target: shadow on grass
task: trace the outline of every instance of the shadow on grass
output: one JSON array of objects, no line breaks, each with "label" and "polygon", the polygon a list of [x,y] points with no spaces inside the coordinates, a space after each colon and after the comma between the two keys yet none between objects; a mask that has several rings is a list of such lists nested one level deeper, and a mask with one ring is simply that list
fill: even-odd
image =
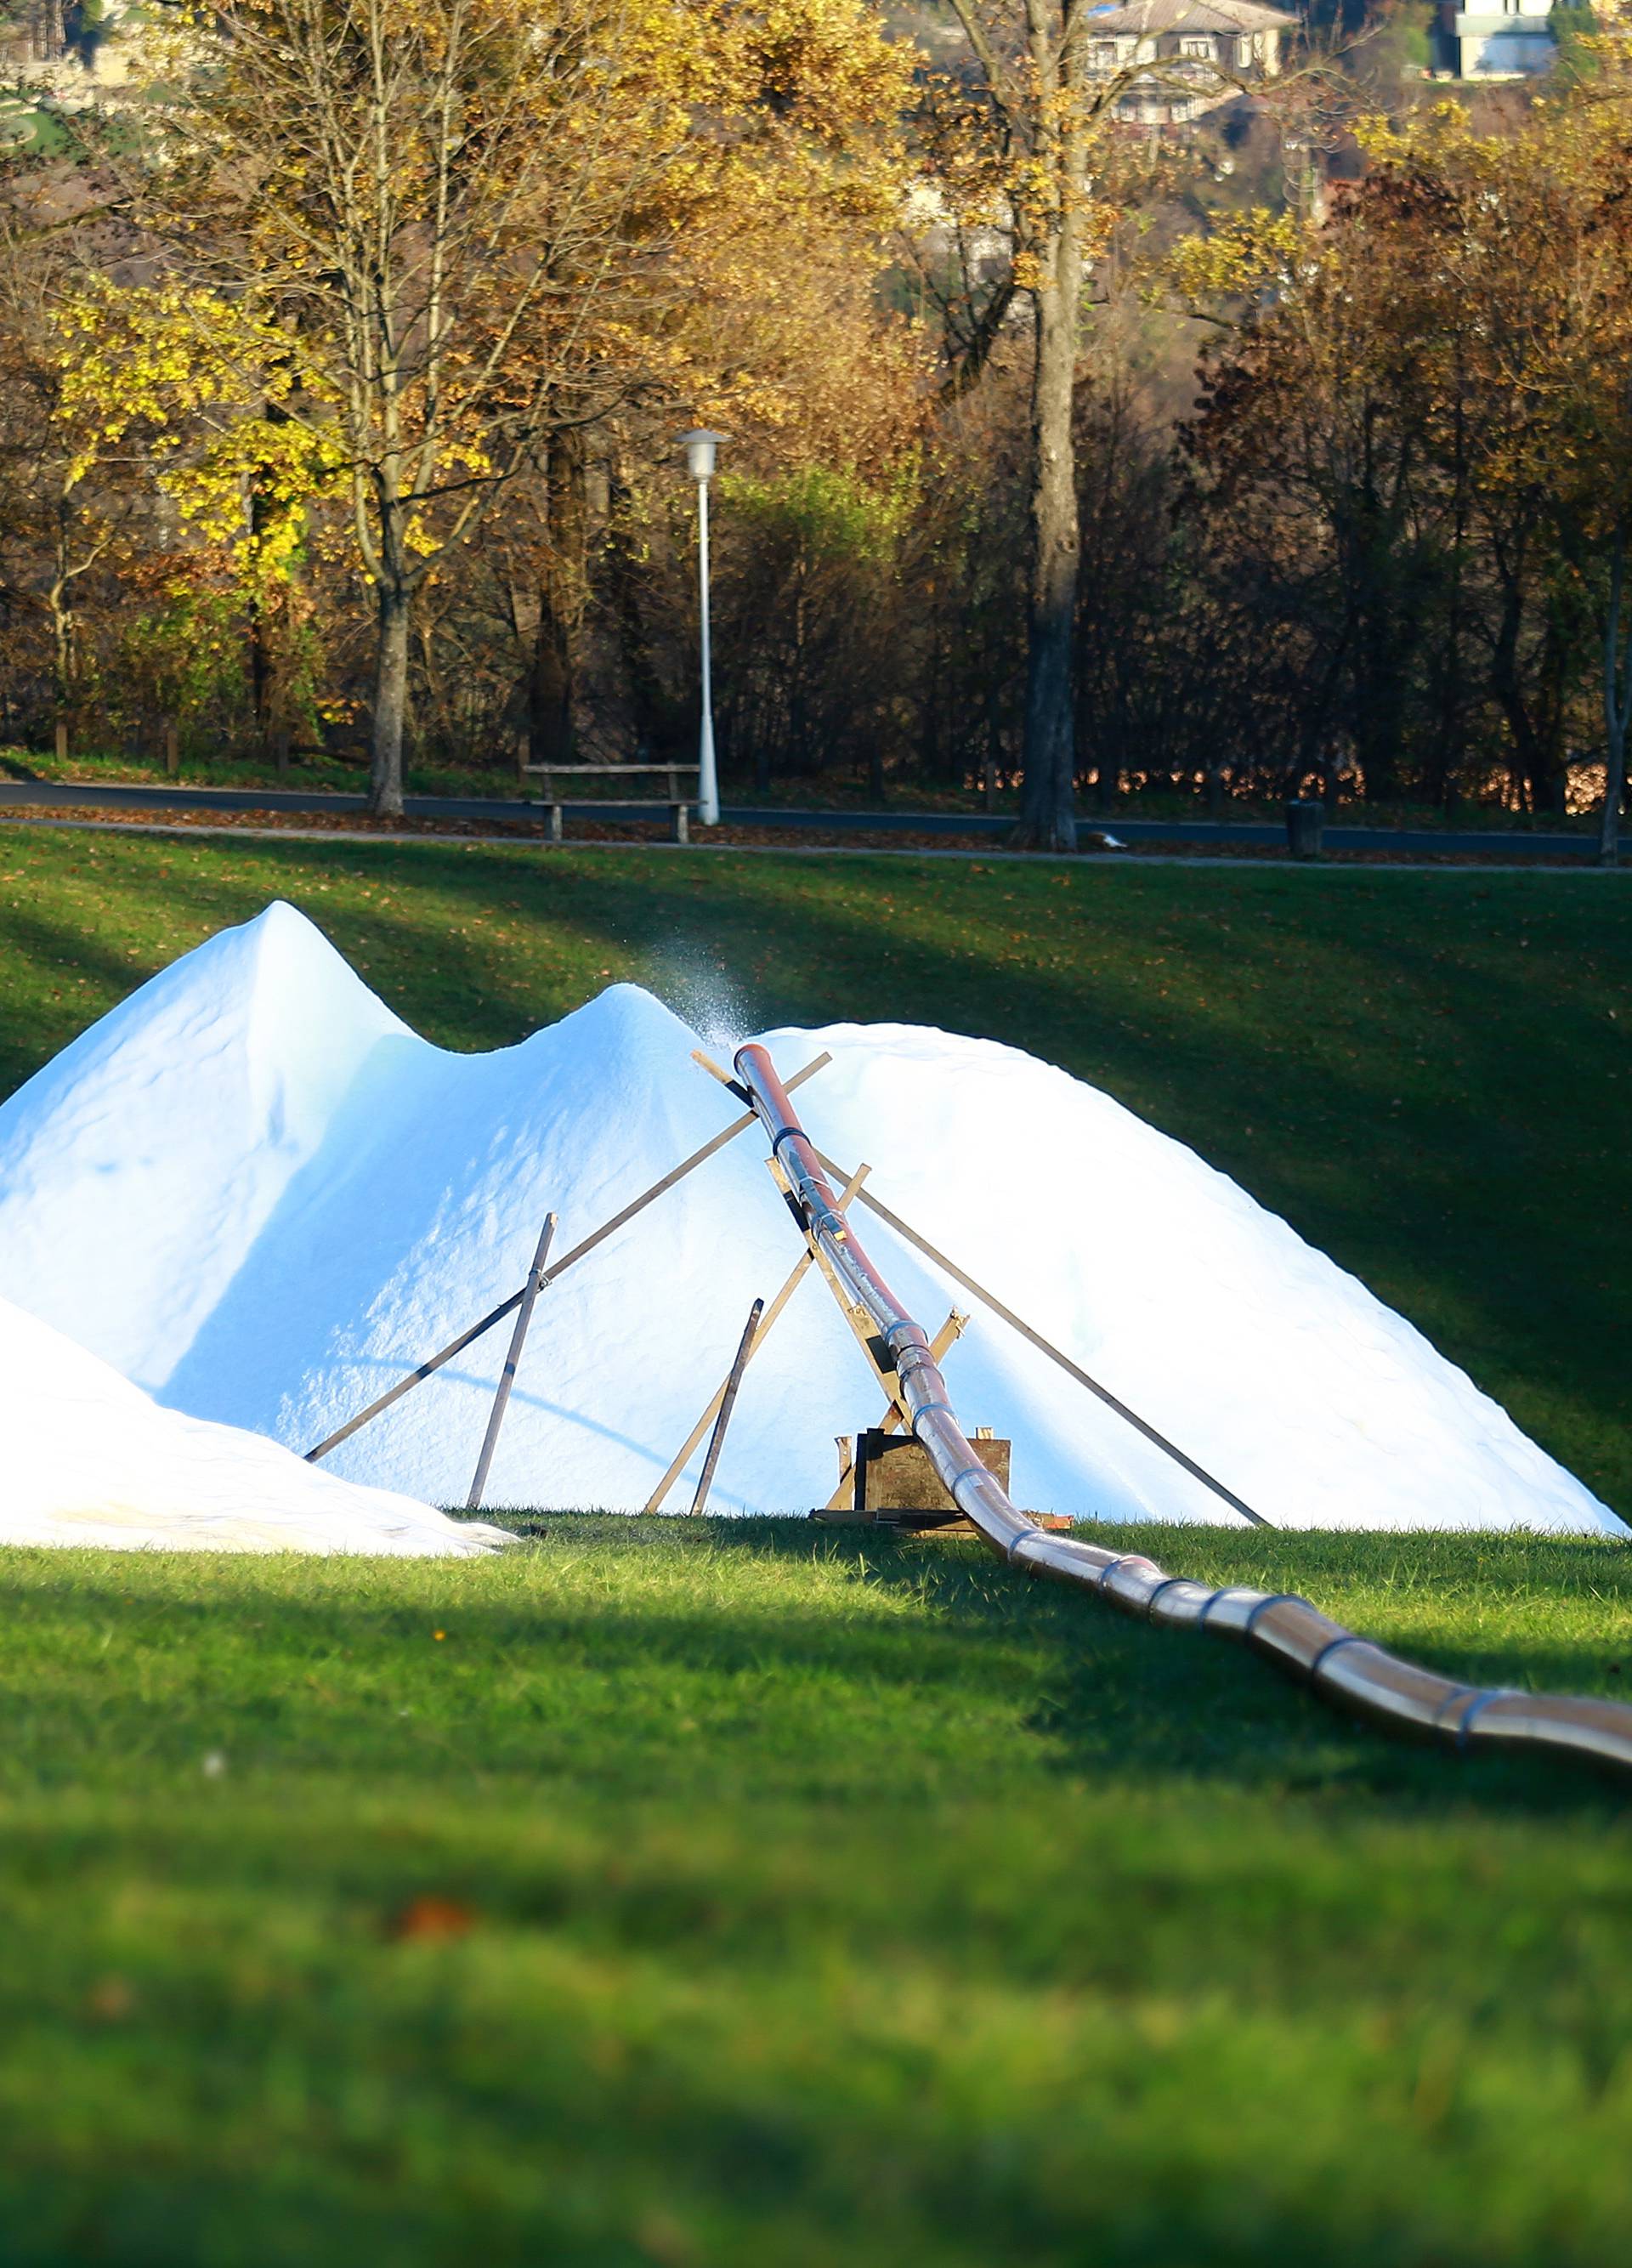
[{"label": "shadow on grass", "polygon": [[[831,1557],[853,1565],[871,1582],[912,1588],[937,1627],[952,1630],[973,1656],[1024,1638],[1037,1651],[1042,1694],[1026,1723],[1058,1744],[1063,1771],[1143,1779],[1152,1773],[1229,1781],[1239,1786],[1366,1794],[1409,1808],[1486,1803],[1503,1812],[1623,1811],[1625,1778],[1566,1754],[1457,1754],[1347,1718],[1270,1660],[1228,1640],[1164,1630],[1134,1620],[1073,1587],[1037,1581],[1003,1566],[974,1543],[909,1542],[784,1521],[729,1523],[742,1549],[797,1561]],[[1452,1678],[1556,1691],[1602,1686],[1601,1657],[1543,1638],[1505,1644],[1499,1662],[1446,1629],[1400,1648]],[[1165,1566],[1186,1568],[1187,1529],[1129,1536],[1094,1532],[1094,1540],[1161,1553]],[[1297,1589],[1297,1565],[1281,1568],[1217,1576]],[[1632,1553],[1610,1560],[1621,1584],[1632,1587]],[[1239,1539],[1273,1550],[1281,1539]],[[1328,1596],[1324,1604],[1342,1617],[1342,1603]],[[1390,1643],[1386,1631],[1361,1631]]]}]

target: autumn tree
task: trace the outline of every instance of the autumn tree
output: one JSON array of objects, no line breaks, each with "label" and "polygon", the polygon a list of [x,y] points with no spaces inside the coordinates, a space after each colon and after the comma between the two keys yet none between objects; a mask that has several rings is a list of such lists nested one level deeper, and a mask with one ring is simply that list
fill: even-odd
[{"label": "autumn tree", "polygon": [[1298,518],[1320,537],[1301,556],[1305,589],[1328,578],[1328,603],[1312,641],[1327,659],[1328,697],[1347,684],[1346,717],[1371,794],[1397,793],[1405,695],[1431,632],[1447,719],[1460,711],[1463,667],[1479,655],[1483,691],[1506,724],[1516,775],[1531,809],[1562,808],[1573,685],[1584,666],[1595,613],[1605,660],[1605,857],[1614,857],[1626,755],[1624,563],[1632,512],[1632,133],[1614,57],[1602,79],[1535,107],[1518,138],[1479,133],[1460,105],[1446,104],[1400,129],[1375,121],[1364,130],[1373,167],[1318,230],[1265,213],[1181,249],[1176,269],[1248,303],[1237,335],[1209,366],[1206,409],[1188,436],[1193,454],[1236,527],[1266,502],[1265,535],[1298,560]]},{"label": "autumn tree", "polygon": [[[676,746],[674,701],[658,688],[636,592],[677,494],[672,440],[675,421],[723,427],[733,436],[721,493],[739,511],[754,497],[805,493],[818,468],[886,519],[899,506],[898,466],[922,424],[930,392],[922,340],[878,301],[883,237],[896,223],[907,179],[898,122],[910,95],[911,50],[883,40],[864,0],[777,0],[776,5],[728,11],[721,89],[695,122],[710,158],[687,208],[684,233],[663,256],[668,294],[648,301],[634,359],[637,379],[596,419],[550,444],[541,517],[547,529],[529,703],[533,733],[564,752],[570,735],[577,643],[599,572],[619,617],[642,742]],[[734,685],[777,674],[786,613],[762,585],[736,652]],[[585,504],[589,475],[616,500],[606,526]],[[734,696],[723,686],[721,723],[729,737]],[[754,747],[756,770],[774,762],[775,750]]]},{"label": "autumn tree", "polygon": [[[757,164],[790,141],[844,163],[849,121],[900,98],[900,66],[859,0],[776,0],[753,12],[712,0],[235,0],[189,24],[164,60],[171,84],[187,90],[155,110],[164,163],[146,169],[133,202],[168,271],[187,279],[182,310],[202,307],[201,293],[231,304],[256,340],[253,382],[276,370],[278,419],[324,439],[348,491],[352,543],[375,607],[371,802],[377,812],[400,811],[413,615],[420,594],[486,529],[502,499],[541,471],[560,527],[572,494],[574,438],[631,399],[688,392],[666,328],[688,292],[685,255]],[[261,351],[269,328],[283,340],[277,358]]]},{"label": "autumn tree", "polygon": [[651,209],[687,170],[686,120],[716,63],[709,42],[676,44],[671,8],[646,0],[244,0],[208,15],[189,34],[186,99],[166,114],[172,159],[150,185],[143,216],[190,278],[287,337],[286,419],[333,438],[349,490],[352,534],[377,613],[371,724],[371,808],[399,812],[413,604],[439,564],[474,536],[555,424],[570,423],[619,345],[605,303],[645,278],[652,261]]},{"label": "autumn tree", "polygon": [[83,689],[85,665],[82,595],[92,579],[121,557],[139,519],[142,465],[99,402],[85,403],[77,394],[57,322],[95,248],[99,202],[82,183],[25,169],[12,159],[0,172],[0,581],[10,608],[42,622],[48,636],[50,703],[59,724],[69,719]]},{"label": "autumn tree", "polygon": [[990,352],[1017,296],[1030,306],[1033,343],[1026,482],[1029,540],[1022,809],[1016,841],[1031,848],[1074,849],[1075,681],[1072,664],[1081,560],[1073,409],[1085,268],[1119,217],[1131,151],[1113,135],[1115,109],[1135,81],[1224,90],[1232,76],[1215,63],[1136,63],[1116,71],[1089,70],[1087,50],[1095,16],[1090,0],[952,0],[968,50],[965,70],[932,82],[925,108],[927,141],[947,212],[964,230],[981,224],[1007,239],[1003,271],[987,287],[960,342],[968,364],[977,367]]}]

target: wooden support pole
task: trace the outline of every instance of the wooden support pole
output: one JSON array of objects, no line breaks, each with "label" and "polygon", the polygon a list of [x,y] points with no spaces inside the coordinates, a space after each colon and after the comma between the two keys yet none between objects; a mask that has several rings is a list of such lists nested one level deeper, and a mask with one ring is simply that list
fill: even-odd
[{"label": "wooden support pole", "polygon": [[66,721],[59,718],[55,722],[55,753],[56,761],[60,763],[66,762],[69,754],[69,729]]},{"label": "wooden support pole", "polygon": [[[908,1415],[893,1363],[887,1369],[880,1361],[878,1350],[880,1345],[866,1312],[852,1300],[815,1236],[807,1228],[805,1232],[808,1251],[821,1271],[886,1399],[904,1419]],[[768,1162],[772,1174],[791,1203],[791,1191],[779,1160],[774,1157]]]},{"label": "wooden support pole", "polygon": [[467,1510],[479,1509],[538,1294],[542,1283],[544,1268],[557,1224],[557,1216],[552,1211],[547,1216],[522,1295],[506,1360],[502,1371],[467,1500]]},{"label": "wooden support pole", "polygon": [[304,1454],[305,1462],[316,1462],[420,1384],[426,1381],[520,1305],[525,1292],[519,1290],[412,1371],[337,1430]]},{"label": "wooden support pole", "polygon": [[[539,1289],[551,1284],[649,1205],[756,1123],[755,1113],[750,1111],[739,1117],[543,1272]],[[526,1291],[522,1287],[305,1454],[307,1462],[318,1461],[435,1373],[519,1306]],[[787,1092],[814,1076],[832,1060],[825,1051],[787,1081]]]},{"label": "wooden support pole", "polygon": [[[930,1354],[938,1367],[967,1324],[968,1315],[954,1308],[930,1342]],[[831,1512],[845,1509],[847,1496],[854,1497],[856,1481],[856,1469],[853,1462],[849,1470],[842,1474],[840,1483],[823,1509]],[[876,1431],[893,1433],[902,1422],[900,1403],[892,1399]]]},{"label": "wooden support pole", "polygon": [[[1275,1526],[1133,1410],[915,1231],[872,1194],[863,1191],[859,1200],[904,1240],[1009,1325],[1152,1444],[1252,1524],[1271,1528]],[[871,1360],[870,1341],[837,1280],[823,1262],[824,1271],[840,1305]],[[739,1082],[700,1050],[693,1050],[693,1059],[734,1094],[744,1093]],[[817,1160],[828,1175],[842,1182],[845,1170],[812,1144]],[[895,1402],[894,1391],[880,1374],[887,1399]],[[812,1240],[811,1252],[820,1258]]]},{"label": "wooden support pole", "polygon": [[700,1515],[705,1511],[723,1444],[765,1305],[762,1299],[754,1300],[730,1373],[724,1386],[706,1455],[690,1510],[693,1515]]},{"label": "wooden support pole", "polygon": [[[642,1510],[648,1514],[658,1513],[710,1425],[717,1419],[730,1382],[728,1378],[714,1395]],[[758,1326],[747,1356],[750,1361],[811,1265],[809,1253],[801,1256]]]},{"label": "wooden support pole", "polygon": [[173,719],[165,723],[164,740],[165,772],[168,777],[174,777],[179,776],[180,766],[178,727]]},{"label": "wooden support pole", "polygon": [[[658,1513],[710,1425],[716,1421],[730,1380],[716,1392],[643,1509],[647,1514]],[[813,1263],[809,1250],[802,1255],[765,1313],[749,1348],[747,1360],[752,1360]],[[845,1209],[865,1179],[869,1169],[864,1164],[858,1167],[837,1198],[840,1211]]]},{"label": "wooden support pole", "polygon": [[[889,1227],[1135,1429],[1139,1433],[1251,1523],[1270,1528],[1273,1524],[1188,1456],[997,1299],[921,1236],[871,1193],[863,1193],[860,1201]],[[842,1177],[843,1170],[818,1149],[814,1153],[827,1174]]]}]

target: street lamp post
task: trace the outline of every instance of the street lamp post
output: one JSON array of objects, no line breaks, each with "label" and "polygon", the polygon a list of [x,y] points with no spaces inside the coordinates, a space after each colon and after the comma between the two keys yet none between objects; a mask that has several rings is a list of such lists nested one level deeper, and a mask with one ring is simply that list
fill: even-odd
[{"label": "street lamp post", "polygon": [[712,716],[709,591],[709,484],[716,468],[718,446],[731,437],[709,429],[695,429],[678,437],[686,454],[687,468],[698,490],[700,623],[701,632],[701,711],[698,815],[702,825],[716,826],[720,819]]}]

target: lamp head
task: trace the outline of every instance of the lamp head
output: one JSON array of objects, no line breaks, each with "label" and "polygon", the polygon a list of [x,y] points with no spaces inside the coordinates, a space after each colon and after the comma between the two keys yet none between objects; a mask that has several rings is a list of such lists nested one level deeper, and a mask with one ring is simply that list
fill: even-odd
[{"label": "lamp head", "polygon": [[700,483],[710,479],[715,473],[718,446],[731,438],[729,435],[706,428],[692,430],[677,437],[679,444],[685,451],[687,472],[692,479]]}]

